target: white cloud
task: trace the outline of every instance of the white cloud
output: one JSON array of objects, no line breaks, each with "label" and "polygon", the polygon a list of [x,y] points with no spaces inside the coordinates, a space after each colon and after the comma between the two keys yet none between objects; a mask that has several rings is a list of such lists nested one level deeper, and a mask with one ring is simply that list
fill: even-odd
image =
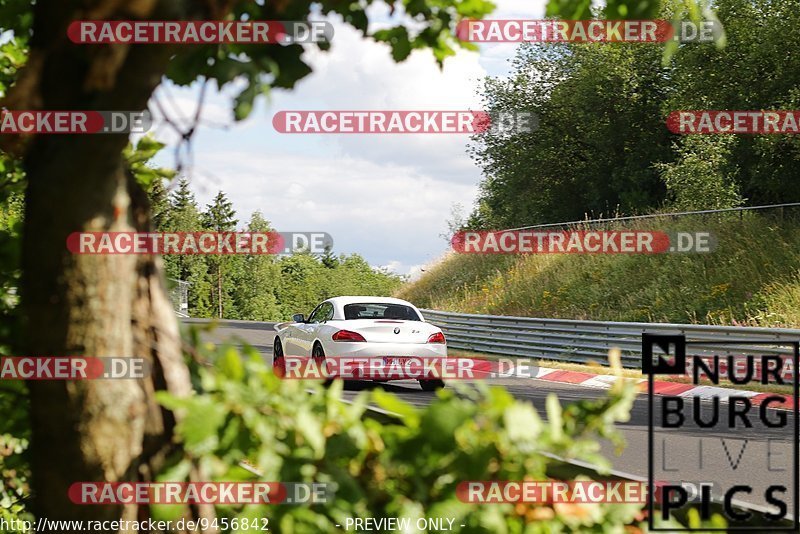
[{"label": "white cloud", "polygon": [[[219,180],[218,187],[228,193],[239,213],[240,224],[244,224],[250,213],[258,209],[281,231],[323,231],[333,235],[335,252],[362,253],[372,264],[381,264],[399,257],[409,265],[426,261],[446,247],[446,242],[438,235],[446,230],[445,220],[451,202],[471,202],[477,190],[474,185],[446,183],[417,173],[414,169],[397,165],[381,165],[365,160],[335,157],[307,157],[302,159],[275,153],[256,155],[232,152],[225,154],[207,154],[197,164],[211,171]],[[199,198],[202,204],[209,202],[216,190],[208,189]]]},{"label": "white cloud", "polygon": [[[443,70],[436,64],[430,51],[414,51],[405,62],[396,64],[392,61],[388,45],[364,40],[357,31],[347,25],[337,25],[331,52],[310,52],[307,57],[315,72],[297,85],[295,91],[276,93],[269,115],[281,110],[301,109],[378,110],[456,110],[479,109],[480,103],[476,93],[476,85],[486,74],[475,52],[461,51],[446,61]],[[340,134],[327,136],[320,141],[345,156],[362,158],[377,162],[412,164],[439,178],[473,184],[478,178],[479,172],[465,152],[469,140],[467,135],[426,134],[422,135],[382,135]]]}]

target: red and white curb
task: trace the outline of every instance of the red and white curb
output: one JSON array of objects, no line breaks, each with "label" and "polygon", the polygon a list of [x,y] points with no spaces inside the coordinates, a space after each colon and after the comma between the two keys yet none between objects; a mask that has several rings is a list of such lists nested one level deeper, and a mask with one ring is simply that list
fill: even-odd
[{"label": "red and white curb", "polygon": [[[773,404],[772,407],[790,410],[794,408],[794,399],[790,396],[781,394],[757,392],[703,385],[655,380],[653,384],[653,393],[657,395],[667,395],[685,398],[699,398],[704,400],[718,398],[721,403],[727,403],[730,396],[749,398],[754,406],[762,404],[766,398],[777,395],[782,397],[786,400],[780,404]],[[572,384],[601,389],[608,389],[618,378],[613,375],[599,375],[576,371],[571,371],[543,368],[537,369],[535,378],[547,381]],[[636,381],[641,392],[646,392],[648,387],[648,379],[625,379]]]}]

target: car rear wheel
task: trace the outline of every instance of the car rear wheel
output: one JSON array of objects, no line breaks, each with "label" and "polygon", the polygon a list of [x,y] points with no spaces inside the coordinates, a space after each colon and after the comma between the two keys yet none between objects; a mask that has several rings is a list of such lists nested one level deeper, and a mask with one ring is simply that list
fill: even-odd
[{"label": "car rear wheel", "polygon": [[[325,355],[323,347],[319,343],[315,343],[312,349],[312,358],[320,371],[322,371],[325,360]],[[332,383],[332,379],[329,378],[324,381],[323,385],[326,387]]]},{"label": "car rear wheel", "polygon": [[274,341],[273,352],[273,370],[274,374],[282,379],[285,375],[286,371],[285,360],[281,343],[279,337],[276,336]]},{"label": "car rear wheel", "polygon": [[432,392],[444,388],[445,385],[443,380],[439,379],[422,379],[418,381],[423,391]]},{"label": "car rear wheel", "polygon": [[324,350],[319,343],[315,343],[312,350],[312,357],[319,366],[325,361],[325,355]]}]

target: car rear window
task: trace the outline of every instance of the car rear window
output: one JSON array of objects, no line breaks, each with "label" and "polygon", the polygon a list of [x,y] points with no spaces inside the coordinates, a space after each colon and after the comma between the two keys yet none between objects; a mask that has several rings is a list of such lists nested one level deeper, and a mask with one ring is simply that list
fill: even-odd
[{"label": "car rear window", "polygon": [[421,319],[419,315],[412,307],[398,304],[378,303],[355,303],[344,305],[344,314],[346,320],[364,319],[386,319],[401,320],[420,321]]}]

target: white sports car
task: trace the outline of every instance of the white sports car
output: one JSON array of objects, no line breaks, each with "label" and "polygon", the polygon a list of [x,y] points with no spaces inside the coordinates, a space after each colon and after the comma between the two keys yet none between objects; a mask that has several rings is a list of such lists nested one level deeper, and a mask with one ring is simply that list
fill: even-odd
[{"label": "white sports car", "polygon": [[[445,337],[439,328],[425,321],[418,309],[409,302],[396,298],[360,296],[343,296],[325,300],[316,307],[307,318],[300,314],[295,314],[290,322],[275,324],[277,332],[274,342],[273,367],[285,373],[287,357],[298,357],[322,361],[326,358],[370,358],[393,362],[397,360],[405,361],[413,357],[429,360],[447,358],[447,350]],[[443,387],[445,383],[439,378],[420,378],[419,382],[423,390],[430,391]]]}]

